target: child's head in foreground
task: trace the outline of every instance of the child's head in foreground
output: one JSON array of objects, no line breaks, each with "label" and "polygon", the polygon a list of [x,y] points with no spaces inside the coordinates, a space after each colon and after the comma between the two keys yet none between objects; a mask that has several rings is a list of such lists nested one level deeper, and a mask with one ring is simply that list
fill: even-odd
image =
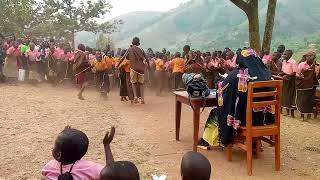
[{"label": "child's head in foreground", "polygon": [[108,165],[102,170],[100,175],[101,179],[102,180],[140,180],[139,173],[137,168],[132,162],[126,161],[116,161]]},{"label": "child's head in foreground", "polygon": [[58,136],[56,139],[52,153],[54,158],[63,165],[73,164],[74,163],[82,158],[86,153],[88,149],[89,142],[88,138],[85,133],[79,130],[71,128],[65,128]]},{"label": "child's head in foreground", "polygon": [[211,175],[211,166],[209,161],[206,157],[199,153],[195,152],[188,152],[183,156],[181,164],[181,174],[182,180],[209,180]]}]

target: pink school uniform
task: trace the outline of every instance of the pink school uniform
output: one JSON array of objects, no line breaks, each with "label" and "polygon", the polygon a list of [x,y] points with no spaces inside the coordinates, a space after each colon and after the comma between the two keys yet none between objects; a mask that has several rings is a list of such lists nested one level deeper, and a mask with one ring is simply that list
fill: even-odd
[{"label": "pink school uniform", "polygon": [[270,55],[264,55],[262,59],[263,63],[265,64],[269,63],[272,59],[272,54],[268,54]]},{"label": "pink school uniform", "polygon": [[288,61],[284,60],[283,59],[282,66],[282,70],[285,74],[290,75],[297,72],[298,65],[297,65],[296,61],[291,58]]},{"label": "pink school uniform", "polygon": [[222,61],[218,58],[214,59],[210,60],[210,61],[207,65],[208,68],[213,68],[211,67],[218,68],[221,62]]},{"label": "pink school uniform", "polygon": [[73,61],[75,57],[75,54],[72,52],[68,52],[66,55],[66,59],[69,61]]},{"label": "pink school uniform", "polygon": [[[100,173],[104,166],[91,161],[82,160],[78,160],[74,165],[71,171],[74,180],[100,180]],[[55,160],[51,160],[44,166],[42,170],[42,174],[45,180],[57,180],[59,175],[61,174],[60,171],[60,162],[59,162]],[[64,165],[62,168],[64,173],[69,171],[71,167],[71,163],[70,165]]]},{"label": "pink school uniform", "polygon": [[303,62],[299,63],[299,64],[297,68],[297,76],[303,72],[311,68],[311,66],[306,63],[308,62]]},{"label": "pink school uniform", "polygon": [[40,56],[40,52],[36,51],[38,50],[32,50],[34,51],[29,50],[26,54],[26,55],[29,59],[31,61],[39,61],[38,57]]},{"label": "pink school uniform", "polygon": [[16,48],[12,46],[13,47],[10,47],[7,51],[7,55],[11,56],[16,57],[20,56],[20,52],[19,48]]},{"label": "pink school uniform", "polygon": [[236,62],[236,56],[235,56],[231,59],[226,60],[225,59],[224,64],[233,68],[237,67]]},{"label": "pink school uniform", "polygon": [[62,55],[64,54],[64,50],[60,48],[56,48],[53,54],[52,54],[55,59],[61,60],[62,57],[63,59]]}]

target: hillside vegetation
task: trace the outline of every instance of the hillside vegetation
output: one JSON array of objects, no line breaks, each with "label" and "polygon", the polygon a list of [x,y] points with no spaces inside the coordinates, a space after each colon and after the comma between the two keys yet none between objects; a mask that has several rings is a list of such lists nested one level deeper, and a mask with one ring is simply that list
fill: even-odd
[{"label": "hillside vegetation", "polygon": [[[136,12],[127,14],[117,17],[117,19],[122,19],[124,24],[118,27],[119,32],[112,34],[113,39],[117,47],[126,47],[130,44],[132,37],[136,36],[140,37],[144,48],[162,49],[164,46],[172,51],[181,50],[184,44],[189,44],[195,49],[200,49],[206,51],[210,51],[223,48],[227,46],[234,49],[239,47],[248,46],[248,30],[247,19],[244,13],[228,0],[192,0],[165,13],[155,12]],[[286,44],[288,48],[290,48],[297,52],[301,52],[310,44],[320,44],[320,0],[314,0],[303,1],[299,0],[278,0],[275,25],[274,29],[273,46],[274,47],[282,43]],[[259,10],[260,18],[261,34],[263,34],[266,10],[267,10],[267,0],[260,0]],[[85,42],[89,42],[83,37],[77,36]]]}]

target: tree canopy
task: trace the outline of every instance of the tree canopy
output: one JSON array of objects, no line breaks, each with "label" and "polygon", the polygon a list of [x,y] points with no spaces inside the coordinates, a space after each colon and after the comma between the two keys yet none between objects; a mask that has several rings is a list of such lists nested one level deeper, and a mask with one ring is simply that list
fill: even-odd
[{"label": "tree canopy", "polygon": [[13,32],[28,36],[41,37],[49,37],[64,38],[74,44],[74,34],[81,31],[111,33],[115,31],[117,24],[122,22],[119,20],[111,22],[103,22],[104,16],[111,10],[112,6],[105,0],[100,0],[93,2],[89,0],[81,1],[80,3],[73,0],[2,0],[0,3],[0,14],[3,18],[0,19],[0,31],[5,34],[9,34]]},{"label": "tree canopy", "polygon": [[28,34],[32,29],[35,26],[39,23],[38,19],[36,17],[41,7],[33,0],[1,0],[0,3],[0,31],[4,33],[5,34],[9,34],[18,33],[19,36],[23,36]]}]

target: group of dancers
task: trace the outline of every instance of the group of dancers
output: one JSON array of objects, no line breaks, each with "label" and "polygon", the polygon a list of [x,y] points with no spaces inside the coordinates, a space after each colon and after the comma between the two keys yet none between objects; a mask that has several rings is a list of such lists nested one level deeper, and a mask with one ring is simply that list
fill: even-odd
[{"label": "group of dancers", "polygon": [[[66,43],[57,42],[53,39],[39,43],[35,41],[8,38],[1,44],[0,53],[0,69],[1,79],[9,80],[13,78],[17,78],[21,69],[25,71],[25,80],[35,82],[47,81],[55,85],[67,79],[74,79],[80,88],[78,95],[79,99],[83,100],[83,92],[91,81],[98,86],[101,93],[105,98],[110,91],[110,82],[113,81],[119,86],[121,101],[129,101],[133,104],[141,103],[145,105],[144,90],[146,85],[156,90],[156,95],[160,95],[164,91],[171,91],[184,90],[186,85],[182,82],[182,75],[185,73],[192,73],[201,74],[206,80],[210,89],[217,89],[217,85],[221,78],[220,74],[227,74],[233,70],[239,68],[236,60],[244,47],[234,52],[229,48],[225,48],[223,51],[203,52],[191,49],[189,45],[184,46],[181,52],[171,53],[165,49],[155,52],[150,48],[145,51],[140,47],[140,42],[139,38],[135,37],[128,49],[118,49],[115,51],[108,48],[101,50],[95,50],[80,43],[75,51]],[[310,115],[313,111],[313,104],[305,102],[315,99],[315,92],[319,77],[319,71],[320,67],[316,61],[316,52],[312,49],[306,51],[300,61],[295,61],[292,57],[294,51],[286,49],[284,45],[280,45],[276,51],[272,53],[268,51],[258,53],[259,57],[272,74],[274,79],[282,79],[284,84],[284,91],[282,103],[283,107],[287,110],[287,114],[294,116],[294,110],[297,109],[303,114]]]}]

